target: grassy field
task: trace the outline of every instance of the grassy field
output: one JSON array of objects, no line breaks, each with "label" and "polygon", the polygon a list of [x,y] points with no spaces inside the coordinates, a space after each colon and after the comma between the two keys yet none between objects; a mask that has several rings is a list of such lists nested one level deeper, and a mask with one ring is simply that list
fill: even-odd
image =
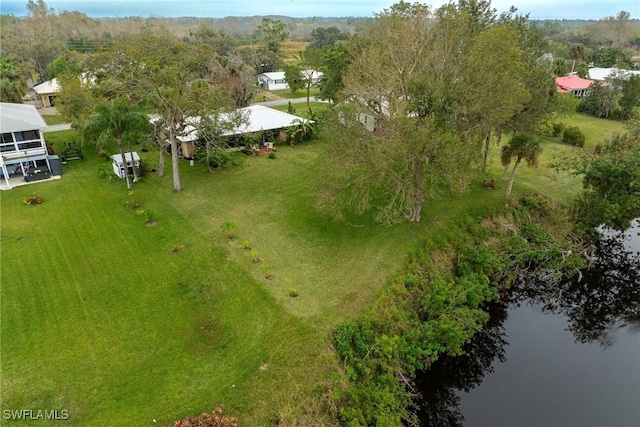
[{"label": "grassy field", "polygon": [[[325,102],[311,101],[309,104],[309,108],[311,108],[314,112],[318,112],[327,110],[331,108],[330,104]],[[308,112],[306,101],[301,103],[293,103],[292,105],[297,115],[303,115]],[[282,105],[280,106],[275,106],[270,108],[285,112],[289,111],[288,110],[288,105]]]},{"label": "grassy field", "polygon": [[[0,192],[1,248],[1,409],[67,409],[71,419],[57,424],[80,426],[120,426],[169,425],[176,419],[221,407],[241,420],[241,425],[293,425],[294,415],[319,405],[320,397],[330,386],[337,363],[329,349],[329,333],[341,321],[352,318],[373,301],[386,279],[399,270],[409,250],[467,210],[496,207],[504,203],[502,180],[497,191],[483,190],[479,176],[465,195],[445,196],[425,204],[422,223],[383,227],[372,223],[370,216],[349,218],[340,224],[314,209],[314,188],[323,172],[317,160],[324,146],[320,140],[291,147],[279,147],[277,158],[237,156],[237,165],[211,173],[182,161],[183,192],[173,194],[170,173],[161,178],[152,173],[136,184],[130,197],[123,181],[111,177],[110,164],[86,146],[87,160],[65,164],[63,179]],[[557,174],[547,166],[563,150],[574,149],[547,138],[539,169],[519,168],[514,193],[537,190],[569,203],[580,184],[577,178]],[[579,116],[573,120],[595,141],[607,133],[622,129],[618,123]],[[73,130],[46,135],[59,148],[73,136]],[[486,176],[499,177],[498,148],[493,146],[491,165]],[[236,238],[230,240],[220,227],[227,220],[237,224]],[[22,200],[36,192],[46,200],[42,205],[26,206]],[[142,153],[153,167],[157,162],[157,153]],[[246,240],[260,261],[253,263],[251,253],[242,247]],[[150,216],[158,223],[151,228],[144,224]],[[131,200],[141,205],[136,210],[126,206]]]}]

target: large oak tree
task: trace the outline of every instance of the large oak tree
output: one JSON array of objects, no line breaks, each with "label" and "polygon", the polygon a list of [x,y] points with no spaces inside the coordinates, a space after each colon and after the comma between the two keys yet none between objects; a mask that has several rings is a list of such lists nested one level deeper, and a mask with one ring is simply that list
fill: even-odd
[{"label": "large oak tree", "polygon": [[333,123],[325,127],[332,141],[326,156],[327,178],[321,190],[320,205],[338,217],[351,208],[360,214],[374,208],[380,222],[420,221],[425,200],[443,192],[464,190],[469,182],[471,166],[481,153],[478,143],[489,131],[509,121],[514,114],[522,109],[531,94],[520,83],[524,73],[524,55],[521,49],[518,27],[496,17],[488,2],[472,0],[444,6],[434,13],[423,4],[400,2],[380,13],[366,37],[354,39],[350,47],[351,62],[344,77],[341,98],[347,101],[335,111]]}]

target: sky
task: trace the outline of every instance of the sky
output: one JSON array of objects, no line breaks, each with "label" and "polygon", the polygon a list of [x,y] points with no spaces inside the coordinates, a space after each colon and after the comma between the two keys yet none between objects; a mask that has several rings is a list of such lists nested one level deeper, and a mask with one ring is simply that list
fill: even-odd
[{"label": "sky", "polygon": [[[370,17],[397,2],[393,0],[45,0],[46,4],[57,12],[65,10],[82,12],[94,18],[102,17],[151,16],[177,17],[182,16],[211,17],[265,15],[282,15],[294,17],[320,17],[353,16]],[[640,19],[640,0],[492,0],[492,6],[500,12],[508,10],[511,5],[516,6],[520,14],[529,13],[530,19],[598,19],[616,15],[621,10],[629,11],[632,19]],[[0,0],[0,13],[25,16],[27,0]],[[425,0],[420,2],[438,7],[449,1],[446,0]]]}]

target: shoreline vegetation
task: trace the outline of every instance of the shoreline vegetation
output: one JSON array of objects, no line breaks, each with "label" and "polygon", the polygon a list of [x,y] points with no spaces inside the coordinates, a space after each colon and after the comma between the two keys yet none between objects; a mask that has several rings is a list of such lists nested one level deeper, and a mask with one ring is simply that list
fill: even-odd
[{"label": "shoreline vegetation", "polygon": [[463,354],[462,349],[489,319],[483,305],[494,302],[525,274],[559,279],[573,276],[588,265],[586,249],[572,233],[568,209],[538,194],[522,194],[519,199],[491,213],[464,216],[444,231],[412,252],[403,273],[389,282],[375,303],[354,321],[340,324],[333,335],[334,344],[344,368],[346,386],[338,390],[341,421],[346,425],[400,425],[406,422],[417,424],[414,380],[416,372],[426,369],[442,355],[455,356]]}]

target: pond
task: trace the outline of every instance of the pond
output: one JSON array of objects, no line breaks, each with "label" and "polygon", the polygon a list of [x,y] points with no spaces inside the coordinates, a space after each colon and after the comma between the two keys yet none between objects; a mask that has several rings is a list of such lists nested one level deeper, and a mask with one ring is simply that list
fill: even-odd
[{"label": "pond", "polygon": [[443,358],[415,380],[422,394],[420,418],[424,426],[598,426],[619,427],[640,425],[640,235],[640,225],[636,222],[625,234],[606,233],[596,250],[597,259],[591,269],[578,279],[565,282],[551,292],[535,293],[516,290],[510,303],[496,303],[488,307],[491,318],[487,325],[466,348],[468,356]]}]

